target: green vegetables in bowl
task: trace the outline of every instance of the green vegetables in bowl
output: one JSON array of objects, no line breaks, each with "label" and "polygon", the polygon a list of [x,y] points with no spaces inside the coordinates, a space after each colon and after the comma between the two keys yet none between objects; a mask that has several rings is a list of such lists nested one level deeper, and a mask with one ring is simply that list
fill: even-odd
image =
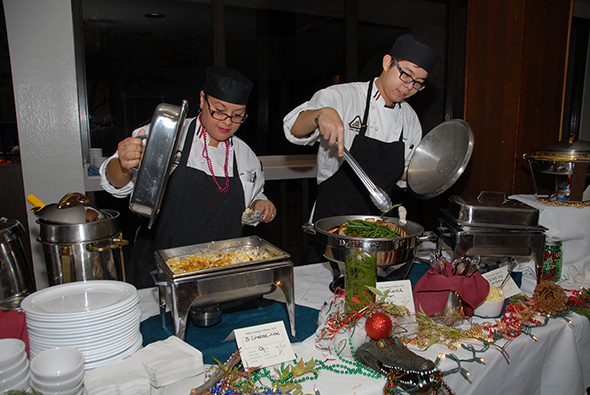
[{"label": "green vegetables in bowl", "polygon": [[401,236],[400,232],[396,231],[385,225],[381,225],[377,223],[359,219],[357,220],[351,220],[346,223],[346,226],[343,227],[343,231],[346,236],[369,238],[393,238]]}]

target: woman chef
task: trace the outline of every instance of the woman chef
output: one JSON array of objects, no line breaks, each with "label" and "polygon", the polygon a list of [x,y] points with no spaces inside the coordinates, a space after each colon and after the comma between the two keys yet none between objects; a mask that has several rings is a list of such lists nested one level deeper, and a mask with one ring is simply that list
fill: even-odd
[{"label": "woman chef", "polygon": [[[319,185],[313,217],[314,221],[325,217],[355,214],[380,214],[371,201],[369,194],[348,165],[342,166],[343,147],[346,147],[375,184],[390,194],[398,180],[405,181],[405,172],[414,149],[421,140],[422,132],[418,117],[409,104],[404,100],[424,88],[428,74],[439,60],[435,50],[421,40],[408,34],[399,37],[382,60],[383,69],[379,77],[370,82],[357,82],[332,86],[315,93],[311,99],[292,110],[284,119],[284,131],[288,140],[298,145],[310,145],[319,140],[320,144],[317,159],[317,180]],[[338,150],[332,148],[338,142]]]},{"label": "woman chef", "polygon": [[[200,94],[200,114],[195,118],[185,120],[183,127],[188,128],[179,163],[170,175],[158,217],[152,229],[141,226],[133,248],[127,270],[127,281],[139,288],[149,287],[155,285],[149,272],[155,269],[154,251],[182,246],[238,237],[242,236],[241,214],[247,207],[263,212],[262,222],[271,222],[276,214],[276,208],[263,193],[264,179],[260,161],[246,143],[234,135],[240,126],[247,118],[246,106],[253,83],[237,71],[218,67],[208,67],[206,75],[206,82]],[[143,150],[142,140],[136,136],[146,133],[147,128],[133,131],[132,137],[125,139],[118,144],[118,151],[100,167],[101,184],[105,190],[117,197],[124,197],[130,194],[135,186],[132,169],[140,164]]]}]

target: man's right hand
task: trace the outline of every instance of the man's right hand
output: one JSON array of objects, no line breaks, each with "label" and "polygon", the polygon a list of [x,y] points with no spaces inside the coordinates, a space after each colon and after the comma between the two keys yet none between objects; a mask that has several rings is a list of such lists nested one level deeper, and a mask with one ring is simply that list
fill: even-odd
[{"label": "man's right hand", "polygon": [[324,139],[328,141],[329,146],[333,147],[335,143],[338,142],[338,156],[342,157],[344,150],[344,125],[337,111],[329,106],[324,108],[320,109],[314,120],[317,124],[320,133]]}]

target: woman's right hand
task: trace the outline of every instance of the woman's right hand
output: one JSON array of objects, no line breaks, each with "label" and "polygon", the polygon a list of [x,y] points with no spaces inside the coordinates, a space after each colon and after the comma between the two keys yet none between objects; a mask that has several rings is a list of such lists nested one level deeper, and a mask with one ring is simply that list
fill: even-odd
[{"label": "woman's right hand", "polygon": [[[140,164],[143,152],[143,139],[138,137],[130,137],[121,141],[118,145],[119,161],[122,168],[125,169],[137,168]],[[141,135],[145,135],[145,131],[140,131],[138,136]]]}]

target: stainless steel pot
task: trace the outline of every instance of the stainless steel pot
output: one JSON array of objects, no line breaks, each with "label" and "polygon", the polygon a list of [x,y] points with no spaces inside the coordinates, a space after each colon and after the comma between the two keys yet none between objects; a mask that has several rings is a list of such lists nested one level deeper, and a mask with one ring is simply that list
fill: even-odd
[{"label": "stainless steel pot", "polygon": [[25,234],[24,226],[17,220],[13,219],[9,219],[2,217],[0,220],[0,309],[5,310],[13,310],[19,308],[21,301],[28,295],[36,290],[32,266],[26,257],[20,237]]},{"label": "stainless steel pot", "polygon": [[57,224],[41,220],[37,220],[40,226],[40,236],[37,240],[43,245],[49,284],[54,285],[76,281],[97,280],[119,280],[124,281],[124,262],[121,248],[129,243],[123,239],[119,227],[118,221],[119,213],[113,210],[101,210],[106,218],[95,222],[80,224]]},{"label": "stainless steel pot", "polygon": [[[436,237],[433,232],[424,232],[424,228],[419,224],[409,221],[404,225],[400,224],[399,219],[395,218],[364,215],[349,215],[324,218],[317,221],[313,224],[308,223],[303,226],[305,232],[315,235],[317,241],[326,247],[325,257],[329,260],[344,264],[347,256],[351,253],[365,252],[376,256],[378,274],[389,276],[393,274],[400,279],[406,278],[410,270],[418,247],[421,242],[428,240],[434,241]],[[407,232],[408,236],[393,238],[364,238],[344,236],[333,233],[328,230],[341,225],[345,221],[368,218],[379,219],[396,224]]]}]

